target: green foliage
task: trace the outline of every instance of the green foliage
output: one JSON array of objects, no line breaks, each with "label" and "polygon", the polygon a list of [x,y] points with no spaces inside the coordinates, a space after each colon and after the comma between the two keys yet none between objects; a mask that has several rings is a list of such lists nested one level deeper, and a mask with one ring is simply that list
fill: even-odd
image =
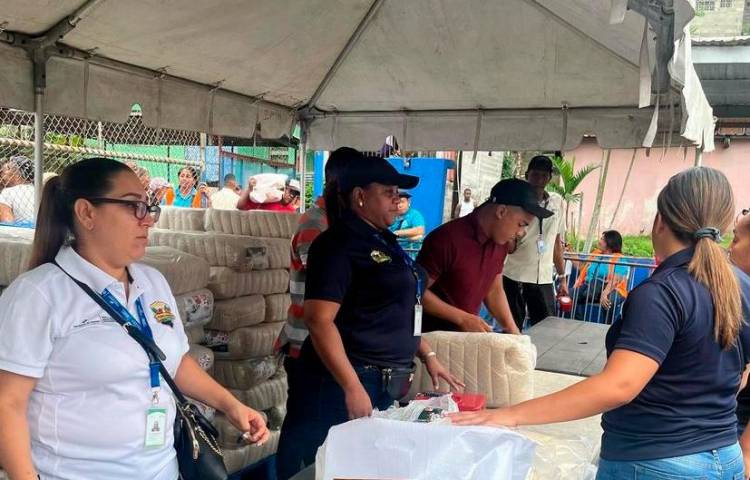
[{"label": "green foliage", "polygon": [[567,204],[577,203],[581,198],[581,194],[576,192],[580,185],[587,176],[593,171],[599,167],[595,165],[588,165],[576,171],[574,168],[575,158],[568,160],[558,157],[553,157],[552,159],[554,166],[559,173],[560,184],[550,183],[546,189],[559,194]]},{"label": "green foliage", "polygon": [[505,151],[503,157],[503,162],[502,166],[501,179],[513,178],[515,172],[514,164],[515,160],[513,152]]},{"label": "green foliage", "polygon": [[[649,235],[632,235],[632,236],[623,236],[623,254],[627,256],[651,258],[655,255],[654,254],[651,238]],[[725,237],[721,243],[722,248],[728,248],[732,240],[731,234]],[[567,240],[571,245],[575,246],[576,239],[574,235],[568,235]],[[595,244],[593,248],[597,248]]]}]

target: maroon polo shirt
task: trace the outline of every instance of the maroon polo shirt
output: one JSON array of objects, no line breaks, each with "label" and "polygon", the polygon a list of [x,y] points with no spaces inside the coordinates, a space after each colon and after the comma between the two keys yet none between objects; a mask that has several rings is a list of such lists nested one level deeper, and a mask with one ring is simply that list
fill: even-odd
[{"label": "maroon polo shirt", "polygon": [[[444,224],[429,234],[425,239],[417,260],[426,270],[434,282],[430,290],[447,303],[471,314],[478,314],[482,303],[488,293],[493,281],[502,271],[507,251],[506,245],[498,245],[481,228],[478,221],[478,212],[476,211],[466,216]],[[457,325],[424,313],[423,331],[445,330],[454,331],[458,330]]]}]

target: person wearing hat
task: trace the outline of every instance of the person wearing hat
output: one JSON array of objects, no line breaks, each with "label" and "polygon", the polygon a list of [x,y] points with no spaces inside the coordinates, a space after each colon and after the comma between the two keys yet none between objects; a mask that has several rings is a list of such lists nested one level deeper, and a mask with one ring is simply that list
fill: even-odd
[{"label": "person wearing hat", "polygon": [[285,212],[296,212],[299,207],[301,191],[301,187],[299,181],[295,179],[287,179],[284,191],[279,201],[264,203],[257,203],[250,199],[250,195],[256,184],[255,178],[250,178],[247,189],[243,190],[237,203],[237,209],[242,210],[259,210]]},{"label": "person wearing hat", "polygon": [[410,255],[415,256],[420,248],[425,232],[425,221],[423,216],[419,211],[412,207],[411,202],[412,194],[402,189],[399,193],[398,215],[394,223],[390,226],[390,230],[397,236],[400,244]]},{"label": "person wearing hat", "polygon": [[331,427],[350,420],[371,415],[373,408],[386,409],[409,391],[416,355],[424,363],[435,385],[442,377],[454,390],[463,386],[444,368],[421,335],[421,299],[426,280],[425,273],[400,247],[396,237],[388,229],[396,216],[399,197],[398,188],[415,188],[418,177],[400,174],[385,159],[368,156],[360,161],[349,163],[339,180],[337,189],[328,189],[325,200],[330,227],[316,238],[308,252],[305,290],[304,319],[310,333],[302,347],[295,374],[289,378],[288,412],[282,427],[277,459],[278,478],[285,480],[315,461],[315,455]]},{"label": "person wearing hat", "polygon": [[539,205],[534,189],[528,182],[518,179],[507,179],[499,182],[492,188],[490,199],[468,215],[442,225],[427,236],[416,260],[429,274],[428,291],[424,299],[424,331],[444,330],[453,331],[482,332],[491,331],[491,327],[478,315],[482,301],[506,333],[521,333],[513,319],[501,278],[509,243],[524,235],[527,227],[538,218],[549,218],[554,213]]},{"label": "person wearing hat", "polygon": [[[519,330],[523,330],[525,320],[528,313],[530,327],[555,313],[555,291],[552,272],[557,271],[558,276],[564,276],[565,266],[561,239],[564,235],[565,224],[561,196],[544,190],[552,178],[553,166],[550,157],[539,155],[532,158],[528,166],[525,177],[534,190],[538,204],[551,211],[553,215],[546,219],[540,218],[534,220],[529,226],[525,236],[518,238],[511,247],[511,252],[506,261],[503,272],[503,286],[516,324]],[[567,294],[567,285],[564,279],[561,283],[560,294]]]}]

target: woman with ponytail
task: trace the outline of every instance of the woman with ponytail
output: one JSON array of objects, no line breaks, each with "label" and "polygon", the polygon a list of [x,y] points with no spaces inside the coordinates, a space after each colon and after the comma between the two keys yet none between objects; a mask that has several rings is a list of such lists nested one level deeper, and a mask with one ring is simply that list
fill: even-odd
[{"label": "woman with ponytail", "polygon": [[156,369],[152,369],[146,352],[76,281],[96,293],[145,337],[155,344],[167,357],[163,362],[182,393],[222,411],[250,442],[264,443],[269,433],[260,414],[241,403],[202,370],[195,360],[185,355],[189,347],[176,304],[164,277],[155,269],[136,263],[145,253],[148,232],[160,216],[160,206],[149,204],[147,194],[135,173],[126,165],[110,159],[91,158],[67,167],[62,174],[49,180],[43,191],[29,271],[17,278],[0,297],[0,464],[12,480],[52,479],[177,480],[178,468],[173,437],[175,400]]},{"label": "woman with ponytail", "polygon": [[597,480],[630,478],[732,480],[743,478],[743,458],[737,439],[737,421],[734,413],[743,371],[750,362],[750,328],[743,317],[743,301],[750,293],[750,286],[730,264],[718,242],[734,218],[734,200],[730,184],[722,172],[698,166],[674,175],[659,195],[652,236],[655,253],[662,261],[651,277],[631,292],[624,306],[623,318],[609,329],[606,340],[608,359],[603,371],[561,391],[499,410],[457,414],[451,418],[455,424],[513,426],[571,421],[603,413],[602,426],[604,431]]}]

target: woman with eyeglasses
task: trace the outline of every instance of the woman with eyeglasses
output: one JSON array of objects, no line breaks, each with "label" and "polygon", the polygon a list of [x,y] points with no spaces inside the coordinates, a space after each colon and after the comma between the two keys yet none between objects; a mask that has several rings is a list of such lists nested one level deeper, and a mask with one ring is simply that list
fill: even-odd
[{"label": "woman with eyeglasses", "polygon": [[143,479],[176,480],[179,476],[173,436],[175,400],[159,375],[152,374],[145,350],[69,277],[84,283],[118,309],[166,354],[164,364],[184,394],[220,410],[253,443],[265,443],[269,433],[260,414],[241,403],[207,375],[187,353],[188,345],[176,304],[165,278],[155,269],[136,263],[145,253],[149,231],[160,215],[160,206],[147,204],[147,194],[135,173],[124,164],[105,158],[91,158],[67,167],[60,176],[49,180],[43,192],[29,270],[16,279],[0,297],[0,464],[13,480],[50,479]]}]

